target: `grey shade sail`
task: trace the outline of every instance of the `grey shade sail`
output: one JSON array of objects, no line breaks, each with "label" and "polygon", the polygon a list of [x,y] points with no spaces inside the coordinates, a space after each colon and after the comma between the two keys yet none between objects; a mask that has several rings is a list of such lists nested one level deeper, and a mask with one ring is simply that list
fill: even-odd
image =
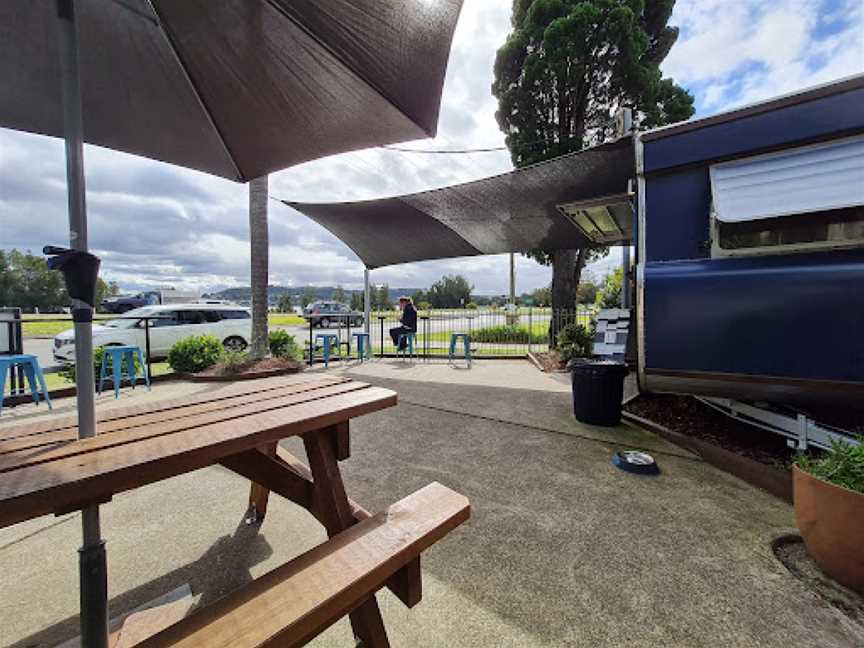
[{"label": "grey shade sail", "polygon": [[[635,176],[633,141],[629,136],[612,143],[584,150],[486,179],[423,192],[375,200],[341,203],[305,203],[281,201],[323,226],[349,246],[369,268],[424,260],[525,251],[538,248],[547,250],[570,249],[590,244],[586,236],[561,210],[562,205],[585,203],[619,205],[628,188],[628,181]],[[632,236],[632,223],[621,223],[621,243]]]},{"label": "grey shade sail", "polygon": [[[76,0],[85,142],[169,162],[240,181],[330,154],[435,135],[443,81],[450,47],[462,0],[182,0]],[[0,95],[0,126],[59,137],[64,135],[56,2],[48,0],[6,0],[0,4],[0,73],[5,89]]]}]

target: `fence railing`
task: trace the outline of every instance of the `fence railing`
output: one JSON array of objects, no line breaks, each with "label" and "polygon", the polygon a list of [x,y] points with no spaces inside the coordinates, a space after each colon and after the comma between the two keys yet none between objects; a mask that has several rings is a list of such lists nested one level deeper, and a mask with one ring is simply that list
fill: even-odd
[{"label": "fence railing", "polygon": [[[470,336],[472,355],[479,358],[514,357],[526,356],[529,352],[548,349],[550,323],[556,331],[571,323],[578,323],[589,327],[596,314],[596,309],[586,307],[568,311],[545,308],[494,309],[478,310],[465,309],[418,311],[415,352],[420,357],[447,357],[451,336],[456,333],[466,333]],[[398,351],[389,331],[400,326],[400,312],[395,311],[373,312],[370,321],[370,341],[373,354],[380,357],[394,355]],[[363,327],[351,326],[347,316],[332,332],[338,332],[340,344],[351,349],[352,333],[362,331]],[[320,347],[316,337],[323,331],[310,325],[308,329],[308,348]]]}]

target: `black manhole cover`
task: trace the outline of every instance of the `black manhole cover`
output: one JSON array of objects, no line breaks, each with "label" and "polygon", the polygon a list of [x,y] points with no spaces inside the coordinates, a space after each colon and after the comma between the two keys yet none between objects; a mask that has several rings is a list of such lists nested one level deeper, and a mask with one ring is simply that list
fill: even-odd
[{"label": "black manhole cover", "polygon": [[826,602],[836,608],[864,630],[864,597],[837,583],[822,572],[807,551],[803,541],[799,535],[790,534],[778,537],[772,543],[772,550],[779,561],[786,567],[789,572]]}]

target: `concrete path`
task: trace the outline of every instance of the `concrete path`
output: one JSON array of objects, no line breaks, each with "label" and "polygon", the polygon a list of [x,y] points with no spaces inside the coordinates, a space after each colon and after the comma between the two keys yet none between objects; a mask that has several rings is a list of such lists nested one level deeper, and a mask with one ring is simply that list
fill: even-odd
[{"label": "concrete path", "polygon": [[[479,363],[471,372],[472,380],[493,382],[493,374],[520,388],[491,387],[452,378],[462,373],[428,366],[425,372],[451,380],[391,380],[373,375],[387,367],[366,365],[366,379],[399,391],[399,407],[357,419],[352,425],[352,457],[342,465],[349,494],[374,511],[436,479],[472,499],[472,518],[424,556],[424,601],[407,611],[387,590],[378,595],[394,647],[682,647],[855,647],[864,645],[864,630],[811,593],[774,558],[769,545],[775,536],[795,529],[790,506],[706,465],[690,454],[630,425],[609,429],[581,425],[572,420],[569,393],[545,381],[541,390],[524,386],[538,376],[494,363],[487,371]],[[246,481],[216,466],[123,494],[101,509],[108,546],[112,615],[130,609],[187,583],[204,604],[324,540],[324,533],[308,514],[276,497],[260,530],[242,523],[248,489]],[[77,548],[81,540],[78,515],[38,519],[0,531],[0,646],[50,646],[77,634]],[[611,453],[622,447],[649,448],[664,471],[658,478],[642,478],[620,472],[610,464]],[[352,647],[349,624],[342,620],[311,644],[320,647]],[[153,390],[168,398],[189,386],[164,382]],[[302,458],[302,445],[291,439],[285,445]]]}]

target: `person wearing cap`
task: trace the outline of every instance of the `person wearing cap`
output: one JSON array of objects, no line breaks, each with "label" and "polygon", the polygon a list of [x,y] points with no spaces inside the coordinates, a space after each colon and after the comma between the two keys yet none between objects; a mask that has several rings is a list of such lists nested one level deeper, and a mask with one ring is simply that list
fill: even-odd
[{"label": "person wearing cap", "polygon": [[[417,329],[417,312],[412,300],[409,296],[401,296],[399,299],[399,304],[401,311],[400,326],[390,329],[389,332],[395,346],[399,340],[399,336],[408,333],[416,333]],[[398,349],[403,351],[407,342],[403,339]]]}]

